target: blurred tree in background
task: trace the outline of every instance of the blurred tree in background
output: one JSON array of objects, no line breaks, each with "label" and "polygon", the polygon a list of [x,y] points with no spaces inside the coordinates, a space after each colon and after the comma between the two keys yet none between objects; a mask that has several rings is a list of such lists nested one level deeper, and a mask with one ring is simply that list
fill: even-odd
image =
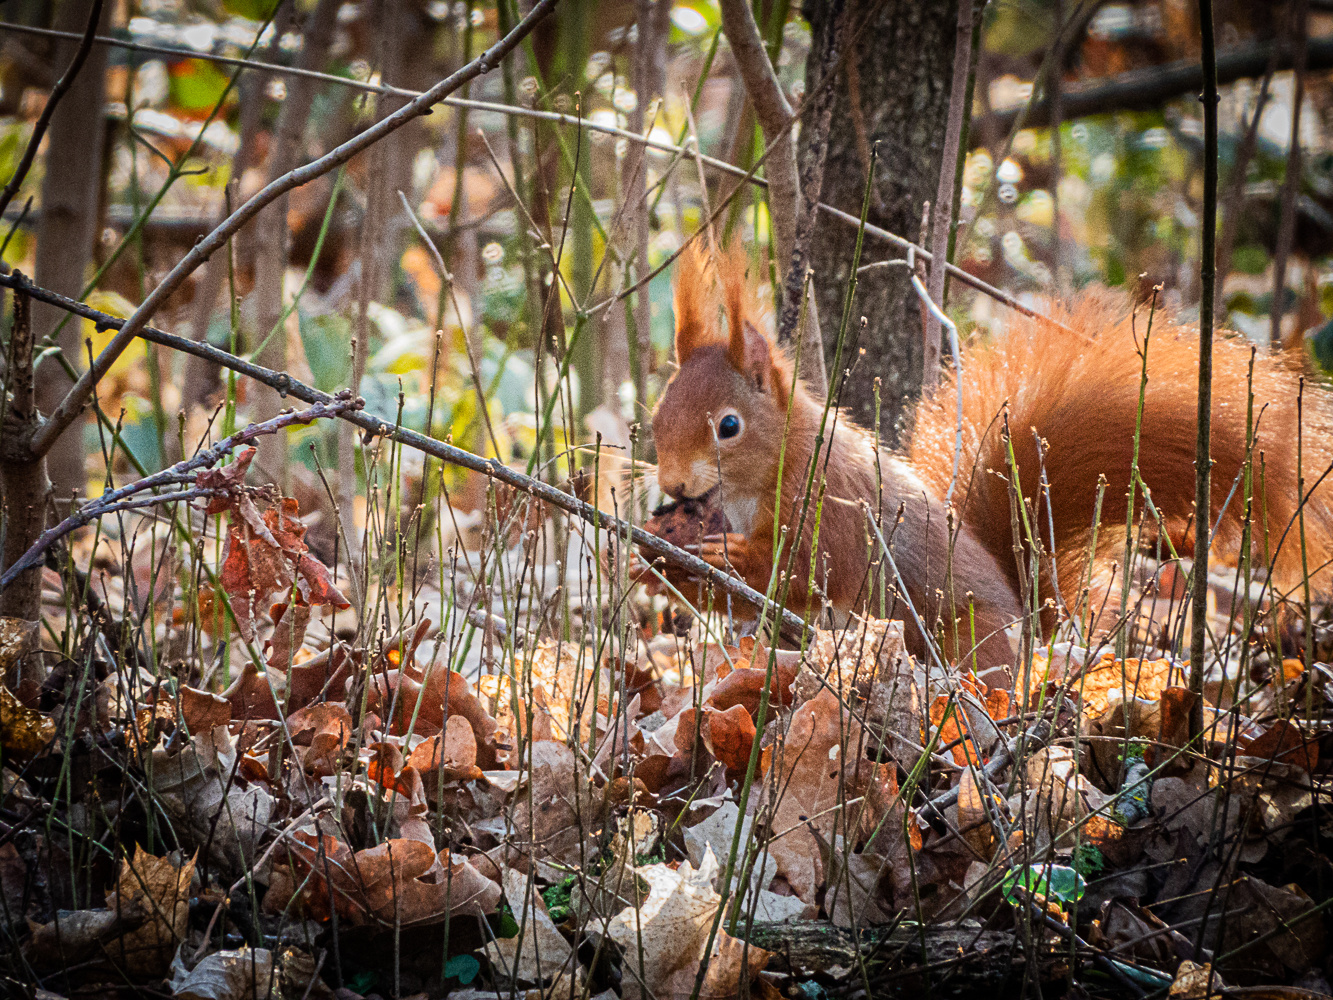
[{"label": "blurred tree in background", "polygon": [[[561,477],[583,462],[565,449],[596,438],[626,447],[670,372],[670,273],[656,271],[712,217],[718,240],[739,239],[779,295],[781,274],[766,190],[740,181],[768,146],[714,2],[565,0],[519,51],[444,107],[269,207],[168,300],[155,325],[229,348],[327,389],[353,385],[374,411],[480,451]],[[798,167],[810,168],[810,97],[827,86],[833,105],[821,200],[856,216],[877,143],[867,221],[914,241],[943,172],[958,168],[956,264],[1023,300],[1101,282],[1141,294],[1160,282],[1169,305],[1196,309],[1201,155],[1196,8],[1176,0],[977,0],[969,115],[959,164],[941,165],[955,49],[956,5],[862,0],[835,5],[764,0],[750,8],[778,86],[793,112]],[[119,0],[105,5],[100,42],[55,116],[34,167],[6,209],[4,259],[45,285],[125,316],[197,239],[258,188],[353,136],[474,56],[525,13],[524,4],[430,0]],[[1222,311],[1243,334],[1333,359],[1333,155],[1327,143],[1333,16],[1322,3],[1251,4],[1226,0],[1217,6],[1222,82]],[[240,421],[277,411],[280,395],[153,346],[133,346],[97,388],[98,419],[86,418],[50,458],[57,498],[94,493],[138,468],[155,469]],[[922,378],[922,318],[901,266],[864,274],[848,330],[860,347],[843,400],[872,423],[875,379],[882,383],[883,430],[889,439]],[[9,178],[92,7],[89,0],[6,4],[0,58],[0,176]],[[259,465],[314,510],[353,500],[367,470],[351,429],[305,428],[262,450]],[[38,307],[40,405],[49,409],[111,334]],[[808,249],[827,355],[837,336],[856,229],[821,214]],[[953,280],[946,306],[966,334],[984,336],[1004,322],[1005,306]],[[902,249],[868,235],[864,263],[902,258]],[[824,43],[840,24],[845,44],[829,64]]]}]

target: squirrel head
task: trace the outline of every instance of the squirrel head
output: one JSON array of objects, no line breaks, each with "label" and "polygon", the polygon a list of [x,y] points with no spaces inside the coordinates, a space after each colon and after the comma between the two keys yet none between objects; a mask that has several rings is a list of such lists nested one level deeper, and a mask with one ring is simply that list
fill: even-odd
[{"label": "squirrel head", "polygon": [[[746,282],[744,254],[730,253],[713,267],[702,252],[692,246],[680,257],[674,289],[675,345],[678,368],[658,404],[653,417],[653,430],[658,456],[658,482],[663,491],[677,499],[699,497],[721,483],[721,501],[727,508],[773,494],[793,375],[789,360],[761,329],[763,323]],[[714,288],[720,284],[726,329],[717,322],[719,302]]]}]

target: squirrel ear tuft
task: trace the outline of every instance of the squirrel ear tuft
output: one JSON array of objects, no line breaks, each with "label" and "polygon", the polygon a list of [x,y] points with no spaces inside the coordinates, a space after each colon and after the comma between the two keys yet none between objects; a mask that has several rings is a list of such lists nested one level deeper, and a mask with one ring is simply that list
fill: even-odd
[{"label": "squirrel ear tuft", "polygon": [[766,337],[749,320],[732,318],[728,348],[728,357],[733,368],[742,375],[753,381],[757,389],[767,392],[773,391],[774,381],[773,349]]},{"label": "squirrel ear tuft", "polygon": [[683,365],[696,349],[716,339],[713,324],[709,320],[710,281],[706,254],[698,246],[696,242],[686,246],[677,263],[673,300],[673,309],[675,316],[675,346],[677,363]]}]

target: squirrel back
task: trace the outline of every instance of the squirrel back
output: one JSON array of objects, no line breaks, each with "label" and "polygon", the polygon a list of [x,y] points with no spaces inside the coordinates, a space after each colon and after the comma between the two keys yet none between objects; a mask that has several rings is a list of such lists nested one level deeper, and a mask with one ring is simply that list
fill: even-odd
[{"label": "squirrel back", "polygon": [[[697,551],[707,562],[736,572],[761,593],[782,582],[792,609],[826,607],[914,620],[901,605],[882,609],[881,570],[891,593],[902,588],[930,632],[944,635],[952,656],[980,651],[979,660],[995,666],[1010,659],[1004,629],[1020,615],[1022,539],[1013,538],[1006,425],[1023,496],[1032,502],[1044,478],[1051,498],[1030,511],[1047,552],[1054,546],[1059,587],[1071,609],[1087,579],[1087,557],[1099,484],[1106,483],[1097,537],[1103,557],[1123,548],[1128,488],[1134,463],[1146,308],[1134,315],[1114,293],[1093,290],[1045,307],[1048,319],[1015,316],[1003,337],[967,346],[962,359],[963,447],[951,508],[942,503],[953,478],[957,395],[952,375],[917,407],[911,443],[902,455],[876,448],[874,438],[841,410],[829,410],[795,377],[793,360],[771,340],[747,280],[742,254],[712,260],[690,249],[678,267],[675,292],[677,371],[653,417],[660,488],[678,500],[714,500],[726,514],[726,533],[702,541]],[[1219,546],[1234,548],[1241,538],[1247,497],[1238,482],[1247,458],[1247,391],[1254,390],[1254,555],[1285,581],[1299,580],[1304,564],[1318,580],[1333,549],[1333,486],[1319,481],[1333,457],[1333,406],[1324,388],[1301,384],[1299,372],[1284,359],[1255,355],[1242,339],[1220,335],[1214,341],[1212,514]],[[1188,545],[1194,500],[1198,334],[1158,309],[1153,319],[1136,462],[1156,512],[1178,548]],[[886,567],[865,519],[876,511],[904,587]],[[1295,522],[1302,473],[1306,491],[1304,550]],[[919,630],[908,625],[909,648],[921,655]],[[812,460],[817,471],[810,497],[806,494]],[[1135,519],[1146,510],[1140,490]]]},{"label": "squirrel back", "polygon": [[[1046,550],[1050,551],[1052,523],[1060,588],[1068,600],[1086,582],[1088,549],[1100,479],[1106,482],[1098,534],[1100,555],[1122,551],[1132,470],[1149,308],[1129,309],[1123,296],[1099,288],[1043,305],[1044,319],[1014,315],[1003,336],[965,351],[962,366],[964,444],[956,495],[961,517],[997,556],[1013,551],[1008,455],[1004,439],[1005,416],[1024,497],[1036,497],[1044,473],[1049,486],[1049,507],[1043,498],[1037,519]],[[1315,580],[1325,583],[1333,533],[1333,485],[1318,482],[1333,458],[1333,405],[1324,386],[1306,381],[1288,357],[1264,354],[1240,337],[1221,333],[1214,338],[1210,448],[1213,459],[1210,514],[1218,547],[1234,554],[1242,539],[1246,505],[1243,474],[1248,454],[1247,413],[1254,419],[1252,552],[1259,566],[1272,562],[1279,584],[1301,579],[1303,560],[1297,519],[1302,477],[1306,493],[1304,562]],[[1152,503],[1178,548],[1193,550],[1199,334],[1159,306],[1151,318],[1137,464]],[[940,494],[949,487],[955,444],[957,383],[951,374],[918,408],[908,459],[930,486]],[[1013,555],[998,561],[1017,580]],[[1148,513],[1139,489],[1134,517]]]}]

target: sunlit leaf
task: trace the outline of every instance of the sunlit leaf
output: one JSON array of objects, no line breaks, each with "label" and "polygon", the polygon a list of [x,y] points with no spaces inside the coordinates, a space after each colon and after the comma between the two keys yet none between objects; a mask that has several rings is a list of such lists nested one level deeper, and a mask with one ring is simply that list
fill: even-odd
[{"label": "sunlit leaf", "polygon": [[[1075,902],[1084,895],[1086,884],[1081,876],[1071,867],[1056,865],[1031,865],[1012,868],[1000,887],[1006,899],[1017,906],[1027,902],[1027,894],[1039,895],[1056,900],[1065,905]],[[1017,891],[1026,889],[1026,893]]]}]

